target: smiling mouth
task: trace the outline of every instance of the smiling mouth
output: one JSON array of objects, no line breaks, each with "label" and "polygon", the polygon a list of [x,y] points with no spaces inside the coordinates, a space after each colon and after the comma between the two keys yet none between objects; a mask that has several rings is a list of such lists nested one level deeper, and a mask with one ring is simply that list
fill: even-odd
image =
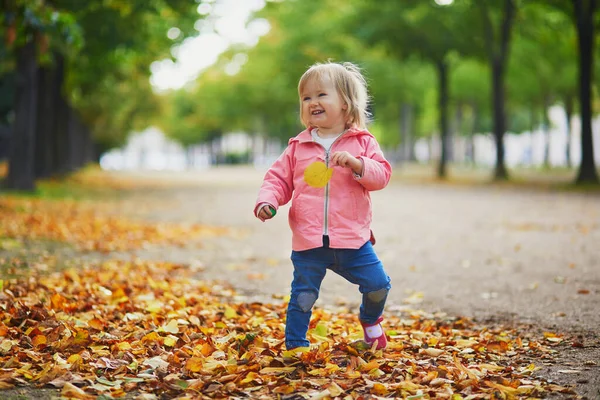
[{"label": "smiling mouth", "polygon": [[324,111],[320,110],[315,110],[317,111],[313,111],[312,110],[311,115],[316,115],[324,113]]}]

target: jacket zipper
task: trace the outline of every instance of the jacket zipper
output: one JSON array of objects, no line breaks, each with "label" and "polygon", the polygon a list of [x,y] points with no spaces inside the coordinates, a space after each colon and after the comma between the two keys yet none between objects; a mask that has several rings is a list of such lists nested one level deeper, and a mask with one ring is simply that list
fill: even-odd
[{"label": "jacket zipper", "polygon": [[[325,191],[324,213],[324,231],[323,235],[328,235],[328,216],[329,194],[329,180],[326,184]],[[329,168],[329,155],[331,147],[333,146],[333,142],[332,144],[329,149],[329,150],[326,150],[325,155],[325,163],[327,168]]]},{"label": "jacket zipper", "polygon": [[[325,187],[325,191],[324,214],[324,226],[323,235],[328,235],[328,217],[329,195],[329,180]],[[328,169],[329,167],[329,158],[330,152],[336,142],[342,137],[345,132],[341,133],[332,143],[328,149],[327,149],[319,143],[325,151],[325,164]],[[315,141],[314,139],[313,137],[313,141]]]}]

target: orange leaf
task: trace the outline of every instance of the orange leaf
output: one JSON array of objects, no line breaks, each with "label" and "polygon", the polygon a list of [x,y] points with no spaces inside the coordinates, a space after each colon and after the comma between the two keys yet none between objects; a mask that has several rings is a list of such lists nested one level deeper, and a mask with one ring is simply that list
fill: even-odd
[{"label": "orange leaf", "polygon": [[52,295],[51,300],[52,308],[56,310],[60,310],[63,309],[65,304],[67,300],[64,297],[57,293],[56,293]]},{"label": "orange leaf", "polygon": [[37,346],[41,345],[45,345],[47,343],[47,339],[46,336],[42,335],[36,335],[32,340],[33,345],[37,347]]},{"label": "orange leaf", "polygon": [[359,367],[359,370],[362,371],[369,371],[374,369],[379,368],[379,363],[375,360],[372,361]]},{"label": "orange leaf", "polygon": [[91,319],[93,320],[88,321],[88,326],[95,329],[99,330],[103,330],[105,325],[103,321],[97,318]]},{"label": "orange leaf", "polygon": [[208,342],[204,343],[201,349],[201,354],[206,357],[207,357],[214,352],[215,349],[208,343],[206,343]]}]

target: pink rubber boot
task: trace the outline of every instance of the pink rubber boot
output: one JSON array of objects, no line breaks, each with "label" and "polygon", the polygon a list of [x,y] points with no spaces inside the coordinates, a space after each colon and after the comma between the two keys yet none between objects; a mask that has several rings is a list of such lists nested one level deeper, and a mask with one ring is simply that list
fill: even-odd
[{"label": "pink rubber boot", "polygon": [[361,321],[361,324],[363,328],[365,342],[372,346],[374,342],[377,342],[377,349],[384,349],[387,345],[387,339],[383,330],[381,323],[383,321],[383,317],[379,317],[374,324],[366,324]]}]

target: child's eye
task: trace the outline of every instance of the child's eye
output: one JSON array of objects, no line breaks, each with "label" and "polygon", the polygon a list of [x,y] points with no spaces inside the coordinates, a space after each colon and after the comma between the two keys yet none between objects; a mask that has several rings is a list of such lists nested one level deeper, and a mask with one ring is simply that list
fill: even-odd
[{"label": "child's eye", "polygon": [[305,97],[304,96],[303,101],[307,101],[310,100],[310,97]]},{"label": "child's eye", "polygon": [[324,93],[320,93],[319,96],[320,97],[326,96],[328,94]]}]

